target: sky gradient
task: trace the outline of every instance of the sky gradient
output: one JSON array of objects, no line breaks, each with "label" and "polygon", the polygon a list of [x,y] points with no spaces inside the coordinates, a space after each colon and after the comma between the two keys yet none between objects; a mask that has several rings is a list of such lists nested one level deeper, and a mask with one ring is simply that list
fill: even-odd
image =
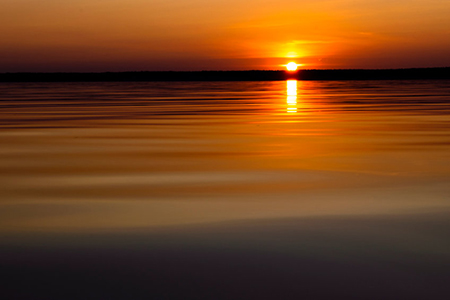
[{"label": "sky gradient", "polygon": [[283,69],[283,64],[292,61],[302,64],[302,68],[390,68],[450,66],[450,0],[399,0],[394,2],[385,0],[246,0],[64,0],[0,0],[0,72],[108,71],[205,70]]}]

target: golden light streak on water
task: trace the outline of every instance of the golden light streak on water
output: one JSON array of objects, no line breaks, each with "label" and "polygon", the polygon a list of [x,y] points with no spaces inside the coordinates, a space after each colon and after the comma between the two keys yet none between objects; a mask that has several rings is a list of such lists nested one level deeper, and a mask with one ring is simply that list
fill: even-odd
[{"label": "golden light streak on water", "polygon": [[286,101],[288,106],[286,110],[287,110],[287,113],[296,113],[297,111],[297,80],[288,80],[287,79],[286,84],[287,92],[286,90],[287,97]]}]

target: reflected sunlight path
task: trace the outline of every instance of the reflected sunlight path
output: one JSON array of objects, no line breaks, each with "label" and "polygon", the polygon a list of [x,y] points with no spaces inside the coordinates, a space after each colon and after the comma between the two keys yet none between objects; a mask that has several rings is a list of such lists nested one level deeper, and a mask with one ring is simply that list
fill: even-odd
[{"label": "reflected sunlight path", "polygon": [[297,80],[288,80],[286,81],[287,95],[287,101],[286,99],[287,105],[287,113],[296,113],[297,111]]}]

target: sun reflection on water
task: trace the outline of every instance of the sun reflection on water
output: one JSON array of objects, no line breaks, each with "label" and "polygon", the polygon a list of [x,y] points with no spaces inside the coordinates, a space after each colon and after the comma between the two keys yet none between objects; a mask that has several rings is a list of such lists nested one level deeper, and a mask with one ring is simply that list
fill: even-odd
[{"label": "sun reflection on water", "polygon": [[297,111],[297,80],[288,80],[286,81],[287,93],[287,99],[286,101],[288,106],[287,107],[287,113],[296,113]]}]

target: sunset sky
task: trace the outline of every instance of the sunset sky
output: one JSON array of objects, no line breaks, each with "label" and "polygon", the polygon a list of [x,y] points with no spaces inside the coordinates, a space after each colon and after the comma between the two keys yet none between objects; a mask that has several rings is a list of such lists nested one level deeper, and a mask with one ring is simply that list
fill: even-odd
[{"label": "sunset sky", "polygon": [[294,61],[306,68],[389,68],[450,66],[450,1],[444,0],[218,0],[0,0],[0,72],[35,71],[130,71],[153,70],[213,70],[282,69],[287,62]]}]

